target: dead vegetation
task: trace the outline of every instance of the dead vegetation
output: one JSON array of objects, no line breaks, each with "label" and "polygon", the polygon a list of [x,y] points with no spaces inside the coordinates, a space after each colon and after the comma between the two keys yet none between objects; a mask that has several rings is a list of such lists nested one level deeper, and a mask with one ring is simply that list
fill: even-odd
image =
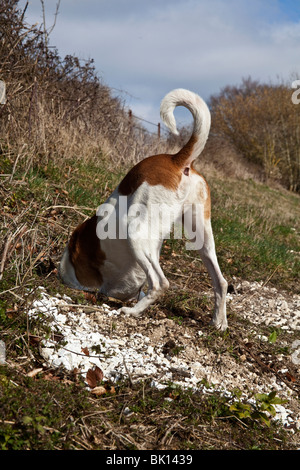
[{"label": "dead vegetation", "polygon": [[100,153],[113,165],[130,164],[135,163],[156,149],[158,141],[137,125],[134,118],[129,116],[121,99],[112,95],[110,88],[101,82],[93,66],[93,60],[81,61],[76,57],[70,55],[62,59],[55,48],[48,47],[43,27],[39,28],[26,24],[24,13],[18,9],[18,0],[7,0],[0,5],[0,55],[1,59],[0,76],[6,83],[7,101],[0,109],[0,131],[2,156],[16,164],[26,158],[27,166],[26,171],[36,165],[45,165],[50,161],[59,166],[62,162],[78,160],[98,160]]},{"label": "dead vegetation", "polygon": [[213,132],[220,136],[226,137],[245,158],[253,165],[258,164],[266,181],[278,181],[289,190],[300,192],[300,153],[299,149],[300,107],[292,102],[292,92],[291,85],[286,83],[266,84],[255,81],[250,78],[243,80],[241,86],[227,86],[218,94],[210,98],[213,122]]}]

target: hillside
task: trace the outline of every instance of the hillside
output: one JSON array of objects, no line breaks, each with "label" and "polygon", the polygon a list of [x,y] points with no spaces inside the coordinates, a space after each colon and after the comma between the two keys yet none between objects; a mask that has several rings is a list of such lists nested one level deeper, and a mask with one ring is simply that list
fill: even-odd
[{"label": "hillside", "polygon": [[[220,449],[294,450],[300,447],[299,357],[300,323],[299,259],[300,253],[300,195],[285,188],[278,179],[266,178],[260,163],[249,160],[223,135],[212,135],[197,165],[210,185],[212,198],[212,220],[220,265],[228,284],[228,331],[220,333],[209,326],[213,304],[211,281],[198,256],[185,250],[183,240],[165,240],[161,256],[162,267],[170,283],[169,291],[138,320],[115,313],[118,302],[72,290],[61,284],[57,276],[58,263],[71,231],[102,203],[133,164],[148,155],[178,148],[180,141],[153,138],[128,118],[126,107],[97,77],[91,63],[82,65],[72,57],[63,63],[57,52],[38,61],[36,54],[43,42],[39,32],[31,30],[24,37],[29,43],[17,41],[25,26],[13,7],[18,3],[10,0],[0,12],[1,25],[13,24],[10,47],[1,42],[2,65],[1,76],[7,83],[7,103],[1,108],[0,159],[1,246],[0,251],[1,296],[0,301],[0,339],[5,345],[5,360],[0,366],[0,446],[2,450],[45,449],[169,450]],[[81,89],[80,101],[71,102],[72,92]],[[94,108],[93,101],[102,102],[106,104]],[[180,139],[187,138],[184,129]],[[30,47],[31,54],[23,54]]]},{"label": "hillside", "polygon": [[[2,248],[3,274],[1,285],[1,339],[5,342],[7,363],[0,366],[1,388],[1,442],[4,449],[24,448],[129,449],[293,449],[299,447],[299,374],[295,345],[299,335],[299,197],[282,189],[275,189],[250,180],[239,180],[206,175],[212,189],[213,203],[213,221],[220,264],[231,288],[228,295],[229,329],[224,335],[212,330],[209,323],[213,303],[210,280],[198,257],[186,252],[182,242],[172,239],[165,242],[162,254],[162,265],[172,287],[166,294],[138,320],[113,314],[116,304],[108,299],[97,299],[66,288],[57,279],[57,265],[71,230],[93,211],[112,189],[122,174],[122,169],[108,170],[99,156],[99,162],[69,164],[59,170],[51,165],[35,168],[25,174],[22,168],[7,164],[1,186],[1,200],[5,255]],[[60,314],[72,315],[75,332],[77,315],[86,326],[101,335],[92,343],[82,336],[82,350],[93,356],[101,350],[99,366],[106,370],[108,360],[117,343],[121,356],[125,355],[127,363],[114,362],[116,383],[108,373],[97,385],[103,384],[105,393],[97,397],[87,385],[85,372],[82,376],[75,360],[63,363],[43,354],[43,343],[54,338],[59,351],[72,351],[72,342],[62,324],[57,323],[53,334],[47,315],[51,311],[42,293],[51,297],[67,296],[66,304],[58,307]],[[272,407],[272,398],[282,412],[283,421],[265,422],[265,407]],[[42,303],[45,307],[37,317],[28,317],[28,312]],[[139,354],[143,354],[144,360],[139,367],[134,363]],[[153,382],[166,383],[167,388],[154,387]],[[262,398],[254,398],[255,393],[266,394],[265,404]],[[136,352],[132,363],[128,349]],[[233,396],[221,394],[220,386]],[[78,362],[85,353],[75,353]],[[251,398],[256,404],[248,410]],[[276,391],[276,397],[266,397]]]}]

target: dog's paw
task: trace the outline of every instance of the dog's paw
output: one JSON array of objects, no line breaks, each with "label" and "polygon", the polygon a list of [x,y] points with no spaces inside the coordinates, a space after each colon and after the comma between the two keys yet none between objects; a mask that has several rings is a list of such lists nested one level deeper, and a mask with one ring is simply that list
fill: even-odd
[{"label": "dog's paw", "polygon": [[226,331],[228,327],[228,324],[226,319],[224,319],[220,321],[213,319],[212,319],[210,323],[210,325],[211,325],[217,329],[217,330],[222,331]]},{"label": "dog's paw", "polygon": [[141,313],[136,311],[134,307],[121,307],[118,311],[119,314],[122,313],[130,315],[135,317],[139,317],[141,314]]}]

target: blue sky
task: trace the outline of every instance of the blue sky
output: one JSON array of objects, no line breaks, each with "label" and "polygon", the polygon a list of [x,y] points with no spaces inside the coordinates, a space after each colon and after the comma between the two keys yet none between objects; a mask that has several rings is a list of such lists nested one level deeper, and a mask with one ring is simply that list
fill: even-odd
[{"label": "blue sky", "polygon": [[[250,75],[253,79],[276,82],[279,78],[289,81],[292,73],[300,73],[300,0],[217,0],[61,0],[57,23],[50,37],[50,44],[55,45],[63,58],[67,54],[74,54],[83,59],[93,58],[99,77],[122,97],[135,114],[153,122],[159,122],[159,105],[162,98],[167,92],[176,87],[188,88],[198,93],[206,100],[213,94],[218,93],[223,86],[240,83],[242,78]],[[41,0],[30,0],[25,19],[30,23],[42,22]],[[51,26],[57,0],[45,0],[47,23]],[[181,111],[177,117],[183,124],[189,116]],[[25,0],[20,0],[20,7],[25,4]]]}]

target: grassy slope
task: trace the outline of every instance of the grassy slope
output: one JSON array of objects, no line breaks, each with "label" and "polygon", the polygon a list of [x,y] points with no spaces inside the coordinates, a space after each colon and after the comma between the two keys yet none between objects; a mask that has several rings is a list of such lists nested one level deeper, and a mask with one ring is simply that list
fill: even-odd
[{"label": "grassy slope", "polygon": [[299,290],[299,262],[300,242],[299,233],[300,211],[299,196],[283,190],[273,189],[267,186],[250,181],[217,181],[212,181],[212,189],[214,209],[213,213],[215,236],[222,267],[229,276],[233,275],[250,280],[265,281],[271,277],[270,281],[280,288],[295,290]]},{"label": "grassy slope", "polygon": [[[57,279],[54,271],[70,232],[85,216],[91,215],[98,204],[102,202],[119,181],[124,169],[108,170],[109,165],[101,158],[96,162],[63,162],[59,168],[52,166],[33,168],[24,175],[20,162],[12,178],[4,177],[0,192],[1,202],[2,238],[6,243],[5,265],[1,285],[0,318],[2,325],[1,339],[6,343],[9,365],[0,367],[0,445],[3,449],[46,448],[120,449],[139,448],[138,442],[142,434],[147,443],[147,433],[150,448],[164,448],[172,422],[176,431],[171,445],[177,448],[249,449],[254,448],[278,449],[293,447],[284,431],[273,426],[269,428],[254,420],[243,425],[239,419],[228,416],[226,401],[218,395],[210,396],[177,390],[155,391],[148,384],[132,385],[124,383],[117,390],[117,394],[96,399],[90,397],[76,377],[60,371],[49,370],[46,379],[44,374],[33,379],[26,376],[27,371],[40,366],[38,348],[30,339],[25,313],[27,304],[34,296],[37,285],[44,285],[50,290],[70,293]],[[225,276],[231,283],[232,276],[250,280],[262,280],[294,292],[299,288],[299,223],[300,219],[299,196],[250,181],[230,180],[215,176],[208,179],[212,189],[213,205],[213,223],[219,260]],[[162,262],[169,277],[179,268],[178,259],[172,256],[175,250],[181,257],[181,272],[189,272],[192,253],[185,253],[182,243],[170,239],[162,251]],[[194,295],[190,299],[183,290],[176,293],[170,291],[156,308],[169,310],[171,316],[184,308],[184,302],[193,302],[200,310],[207,300]],[[210,283],[205,270],[200,267],[194,288],[199,292]],[[130,420],[120,419],[124,406],[136,407],[135,417]],[[2,159],[1,174],[12,174],[12,162]],[[234,333],[227,337],[227,347],[235,348],[237,339]],[[74,300],[85,301],[83,294],[71,292]],[[177,396],[172,407],[164,398]],[[213,337],[217,338],[221,335],[215,332]]]}]

